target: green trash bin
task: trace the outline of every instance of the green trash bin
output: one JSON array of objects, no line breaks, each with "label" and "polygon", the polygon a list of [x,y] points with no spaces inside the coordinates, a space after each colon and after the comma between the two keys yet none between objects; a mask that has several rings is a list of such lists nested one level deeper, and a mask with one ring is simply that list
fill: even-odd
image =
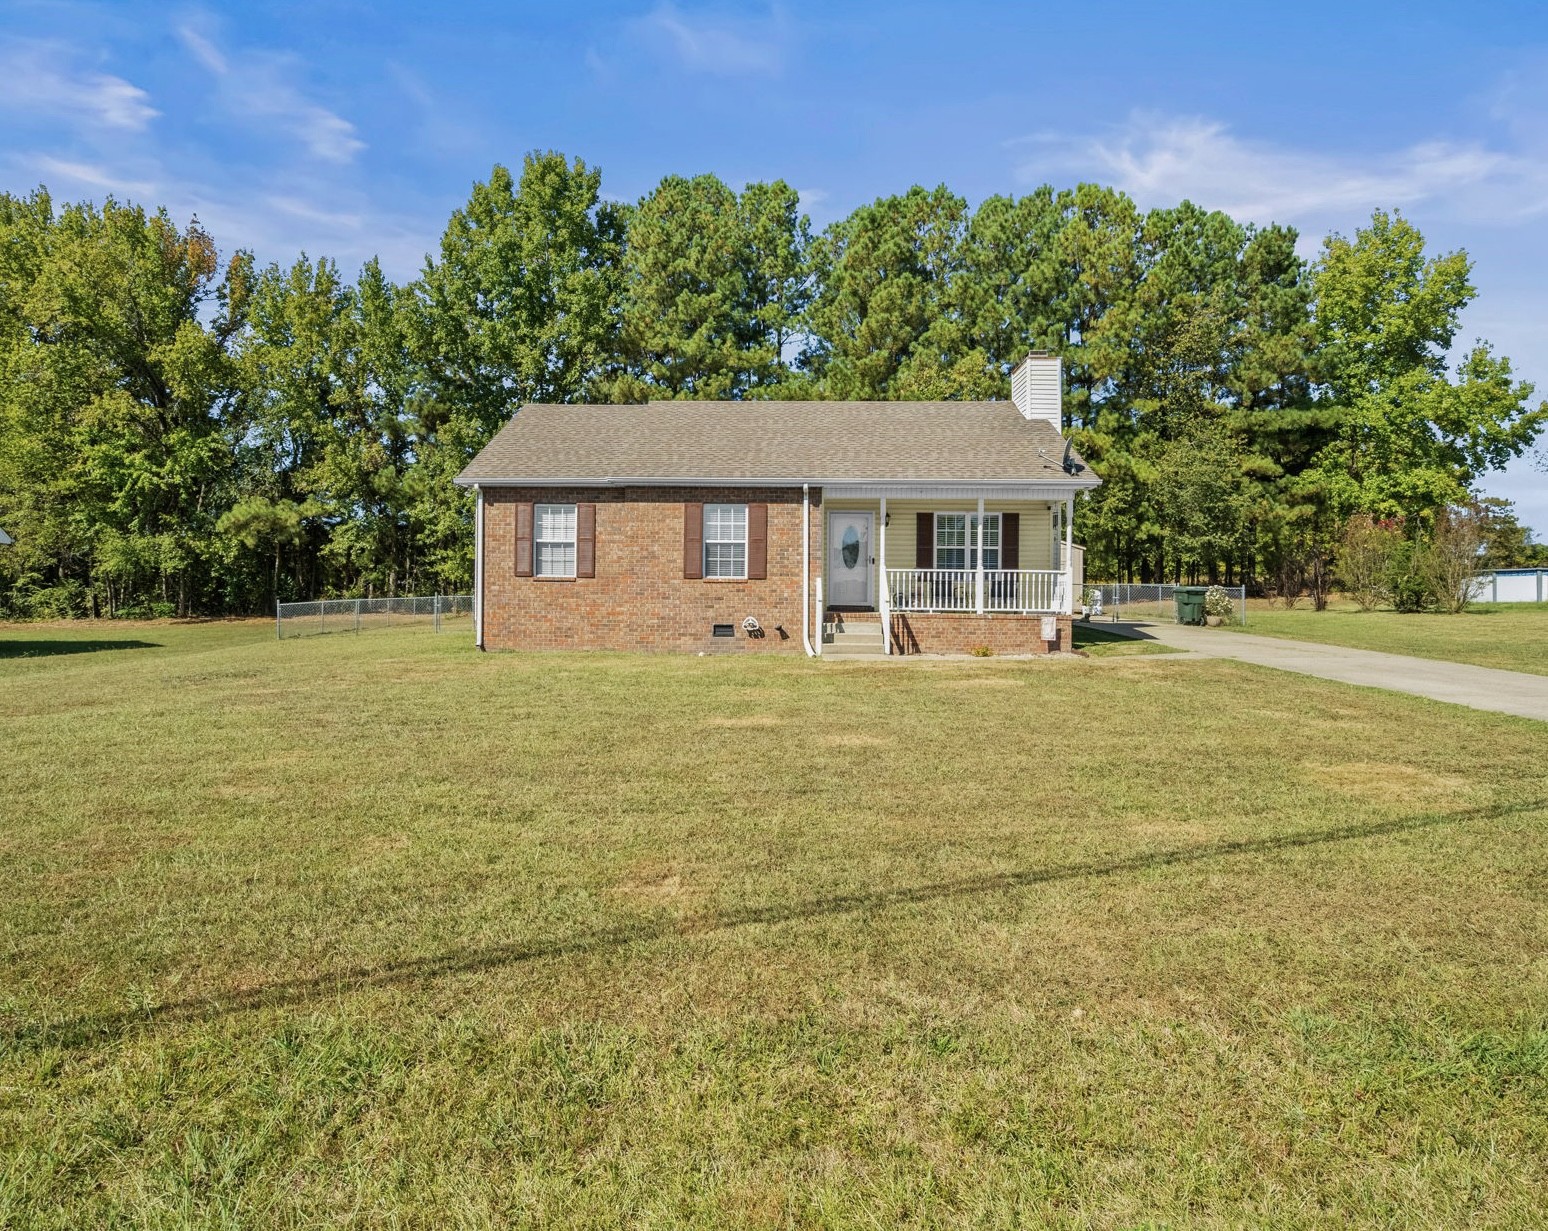
[{"label": "green trash bin", "polygon": [[1177,623],[1182,624],[1201,625],[1205,623],[1204,603],[1207,586],[1177,586],[1174,590]]}]

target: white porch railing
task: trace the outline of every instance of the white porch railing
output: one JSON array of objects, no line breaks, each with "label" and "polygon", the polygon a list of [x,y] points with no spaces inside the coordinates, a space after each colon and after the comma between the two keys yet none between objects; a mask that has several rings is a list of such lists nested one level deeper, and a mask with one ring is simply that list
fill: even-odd
[{"label": "white porch railing", "polygon": [[[887,605],[894,611],[931,612],[973,612],[980,609],[977,591],[978,572],[971,569],[887,569],[885,576]],[[984,587],[982,609],[985,613],[1060,614],[1068,611],[1069,590],[1067,573],[1061,570],[987,570],[982,574]]]},{"label": "white porch railing", "polygon": [[964,569],[887,569],[887,583],[890,608],[895,611],[934,612],[943,611],[976,611],[975,571]]},{"label": "white porch railing", "polygon": [[993,612],[1016,612],[1061,613],[1067,610],[1064,598],[1067,574],[1061,571],[1037,570],[1000,570],[985,573],[985,610]]}]

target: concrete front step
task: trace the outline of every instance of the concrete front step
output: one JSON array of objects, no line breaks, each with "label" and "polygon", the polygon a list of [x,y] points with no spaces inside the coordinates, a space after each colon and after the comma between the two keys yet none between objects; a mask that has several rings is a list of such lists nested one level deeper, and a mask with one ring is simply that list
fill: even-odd
[{"label": "concrete front step", "polygon": [[832,625],[825,626],[824,633],[825,637],[863,638],[868,639],[881,640],[883,633],[882,626],[878,624],[859,625],[851,623],[836,626]]},{"label": "concrete front step", "polygon": [[882,625],[874,620],[861,623],[850,620],[842,623],[829,623],[824,626],[823,643],[823,656],[831,658],[881,658],[886,656]]},{"label": "concrete front step", "polygon": [[880,624],[861,625],[845,624],[837,626],[830,625],[824,626],[823,639],[826,644],[883,644],[883,632]]}]

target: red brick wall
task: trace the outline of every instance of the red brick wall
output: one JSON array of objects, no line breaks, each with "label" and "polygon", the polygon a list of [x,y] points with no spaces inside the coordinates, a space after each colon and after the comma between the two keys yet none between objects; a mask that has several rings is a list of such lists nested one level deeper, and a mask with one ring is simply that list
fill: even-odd
[{"label": "red brick wall", "polygon": [[[483,629],[486,649],[592,648],[676,651],[782,651],[801,653],[801,490],[797,489],[675,488],[485,488],[484,494]],[[684,502],[768,504],[767,578],[759,581],[695,580],[683,578]],[[596,504],[595,578],[552,580],[515,576],[515,506],[522,502]],[[822,557],[820,492],[812,491],[812,570],[820,570]],[[764,628],[763,638],[749,638],[740,625],[751,614]],[[713,638],[712,624],[733,624],[734,638]]]},{"label": "red brick wall", "polygon": [[1041,636],[1042,617],[1011,614],[941,613],[925,614],[895,613],[892,617],[893,653],[966,653],[985,645],[996,655],[1045,653],[1072,649],[1072,616],[1057,616],[1058,642],[1045,642]]}]

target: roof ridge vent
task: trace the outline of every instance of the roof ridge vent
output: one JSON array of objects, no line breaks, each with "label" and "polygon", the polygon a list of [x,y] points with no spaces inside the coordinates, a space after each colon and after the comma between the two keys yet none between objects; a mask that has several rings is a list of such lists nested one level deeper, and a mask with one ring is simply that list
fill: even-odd
[{"label": "roof ridge vent", "polygon": [[1062,433],[1062,361],[1060,357],[1043,351],[1032,351],[1011,373],[1011,399],[1023,416],[1029,420],[1041,420],[1049,423],[1056,432]]}]

